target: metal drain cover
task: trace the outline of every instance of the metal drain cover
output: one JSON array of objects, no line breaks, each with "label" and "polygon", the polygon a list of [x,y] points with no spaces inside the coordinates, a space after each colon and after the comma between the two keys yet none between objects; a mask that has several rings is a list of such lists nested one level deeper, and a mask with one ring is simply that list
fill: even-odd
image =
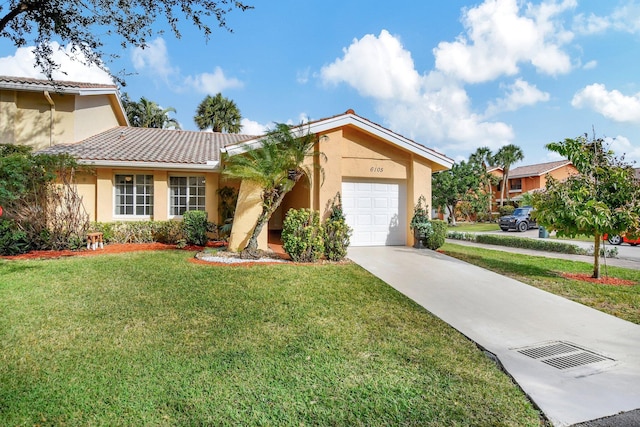
[{"label": "metal drain cover", "polygon": [[604,362],[614,362],[614,360],[566,342],[558,341],[554,341],[524,348],[514,349],[519,353],[542,362],[555,368],[562,370],[589,365]]}]

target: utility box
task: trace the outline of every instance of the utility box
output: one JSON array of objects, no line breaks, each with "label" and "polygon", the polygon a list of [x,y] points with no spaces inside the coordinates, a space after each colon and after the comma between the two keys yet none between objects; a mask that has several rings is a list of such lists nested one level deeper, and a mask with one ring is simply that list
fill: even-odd
[{"label": "utility box", "polygon": [[539,226],[539,238],[547,238],[549,237],[549,233],[544,226]]}]

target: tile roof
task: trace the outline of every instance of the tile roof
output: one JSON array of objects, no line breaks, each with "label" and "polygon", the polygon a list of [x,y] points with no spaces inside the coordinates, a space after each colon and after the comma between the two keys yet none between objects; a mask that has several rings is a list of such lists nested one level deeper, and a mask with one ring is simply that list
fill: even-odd
[{"label": "tile roof", "polygon": [[509,174],[509,179],[513,178],[533,176],[540,176],[565,165],[571,164],[572,163],[568,160],[557,161],[530,165],[522,166],[512,169]]},{"label": "tile roof", "polygon": [[116,127],[73,144],[61,144],[39,151],[41,153],[53,154],[64,153],[70,154],[83,163],[89,163],[93,161],[112,162],[159,163],[170,165],[207,165],[207,162],[219,162],[221,149],[225,146],[236,142],[256,138],[248,135],[146,128],[128,127]]},{"label": "tile roof", "polygon": [[42,87],[40,86],[58,87],[64,89],[111,89],[116,90],[117,86],[113,84],[90,83],[84,82],[60,81],[54,81],[54,82],[47,80],[23,77],[7,76],[0,76],[0,87],[4,84],[8,84],[24,86],[27,88],[35,86]]}]

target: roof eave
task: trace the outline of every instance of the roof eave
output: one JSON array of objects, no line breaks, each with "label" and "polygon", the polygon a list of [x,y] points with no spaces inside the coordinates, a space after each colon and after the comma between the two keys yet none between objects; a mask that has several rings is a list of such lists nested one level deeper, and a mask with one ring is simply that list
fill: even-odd
[{"label": "roof eave", "polygon": [[127,161],[105,160],[78,159],[79,164],[95,167],[133,169],[171,170],[194,171],[217,172],[220,168],[220,161],[209,161],[205,164],[193,164],[181,163],[159,162]]}]

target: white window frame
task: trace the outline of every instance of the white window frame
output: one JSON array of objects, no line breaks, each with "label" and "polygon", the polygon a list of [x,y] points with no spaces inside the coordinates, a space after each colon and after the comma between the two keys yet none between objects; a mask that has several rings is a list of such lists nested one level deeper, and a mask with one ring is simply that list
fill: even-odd
[{"label": "white window frame", "polygon": [[[179,203],[179,209],[184,207],[184,211],[193,210],[197,210],[206,211],[206,203],[207,199],[206,190],[206,177],[203,175],[197,175],[191,174],[189,175],[173,175],[169,176],[168,189],[168,214],[169,218],[182,218],[182,213],[174,213],[176,206],[175,202],[176,198],[184,199],[184,205]],[[181,188],[185,190],[185,194],[174,194],[175,188],[179,187],[171,182],[176,179],[186,179],[186,186]],[[198,205],[197,200],[201,198],[203,203]],[[199,188],[201,190],[201,194],[197,192]],[[196,199],[196,203],[192,203],[194,198]],[[197,194],[192,194],[195,190]]]},{"label": "white window frame", "polygon": [[[154,178],[153,174],[126,172],[114,172],[113,199],[113,208],[114,218],[119,219],[134,219],[138,220],[145,219],[150,219],[153,217],[154,203]],[[132,195],[132,200],[133,214],[123,214],[118,212],[119,202],[118,198],[121,197],[118,193],[118,176],[124,176],[126,181],[126,177],[131,177]],[[139,207],[148,208],[149,213],[139,214],[136,213]],[[138,189],[139,185],[146,187],[142,194],[139,194]],[[150,198],[148,203],[146,199],[140,204],[138,201],[139,197],[146,198]],[[151,180],[145,183],[146,178]],[[125,204],[124,206],[129,206]]]}]

